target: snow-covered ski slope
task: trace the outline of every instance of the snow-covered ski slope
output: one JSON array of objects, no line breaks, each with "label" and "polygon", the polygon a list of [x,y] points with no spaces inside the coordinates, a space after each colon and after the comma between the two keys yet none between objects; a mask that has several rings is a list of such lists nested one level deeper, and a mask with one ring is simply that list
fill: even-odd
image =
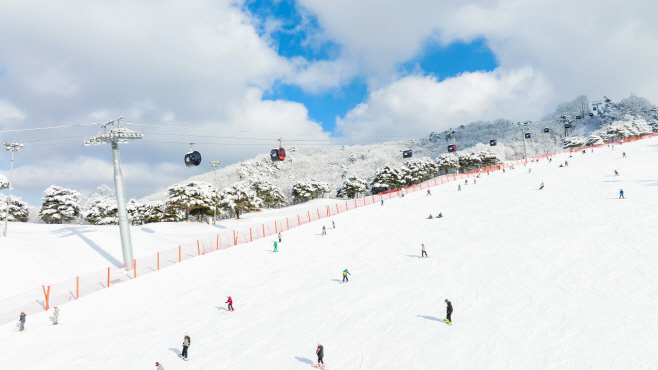
[{"label": "snow-covered ski slope", "polygon": [[[158,361],[167,369],[308,369],[315,360],[314,350],[318,342],[324,344],[327,369],[658,369],[658,318],[656,307],[658,292],[656,211],[658,207],[658,140],[649,139],[559,159],[486,175],[457,192],[457,182],[432,188],[432,197],[420,192],[334,216],[337,227],[321,237],[321,221],[285,232],[278,253],[272,253],[272,238],[205,255],[61,306],[60,326],[49,326],[51,312],[28,316],[25,333],[13,332],[14,324],[2,325],[0,335],[0,369],[149,369]],[[192,339],[189,363],[177,358],[186,331]],[[444,324],[446,297],[454,303],[453,326]],[[227,295],[233,296],[235,313],[224,310]],[[342,269],[351,271],[350,283],[340,284]],[[420,243],[425,243],[430,258],[420,259]],[[443,213],[444,219],[425,219],[430,214]],[[618,200],[619,189],[623,187],[626,199]],[[570,167],[557,168],[566,158]]]}]

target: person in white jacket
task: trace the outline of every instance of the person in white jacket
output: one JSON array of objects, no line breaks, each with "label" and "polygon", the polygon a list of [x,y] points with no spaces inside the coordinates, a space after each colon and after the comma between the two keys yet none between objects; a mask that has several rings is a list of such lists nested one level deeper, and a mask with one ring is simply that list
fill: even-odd
[{"label": "person in white jacket", "polygon": [[54,312],[53,314],[54,318],[53,325],[57,325],[58,323],[58,319],[59,311],[58,307],[55,306],[54,308]]}]

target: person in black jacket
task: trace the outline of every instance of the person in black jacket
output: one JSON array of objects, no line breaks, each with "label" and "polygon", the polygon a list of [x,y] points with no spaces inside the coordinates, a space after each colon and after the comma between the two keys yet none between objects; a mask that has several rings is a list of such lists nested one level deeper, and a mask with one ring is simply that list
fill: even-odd
[{"label": "person in black jacket", "polygon": [[188,336],[186,332],[185,334],[183,346],[183,350],[181,355],[179,356],[181,357],[186,360],[187,360],[188,352],[188,348],[191,344],[191,340],[189,336]]},{"label": "person in black jacket", "polygon": [[316,353],[318,357],[318,365],[319,367],[321,363],[323,367],[324,366],[323,357],[323,346],[320,344],[319,343],[316,352]]},{"label": "person in black jacket", "polygon": [[445,301],[447,305],[447,311],[446,322],[450,324],[451,324],[451,315],[453,311],[453,308],[451,303],[447,298]]}]

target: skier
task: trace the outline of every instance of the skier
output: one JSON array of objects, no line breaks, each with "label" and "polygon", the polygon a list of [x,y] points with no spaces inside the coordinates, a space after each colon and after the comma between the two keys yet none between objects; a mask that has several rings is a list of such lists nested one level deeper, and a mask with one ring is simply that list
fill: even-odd
[{"label": "skier", "polygon": [[276,240],[274,243],[274,248],[273,252],[278,252],[278,246]]},{"label": "skier", "polygon": [[188,347],[190,346],[191,342],[191,340],[187,333],[185,333],[184,341],[183,346],[182,354],[178,356],[180,357],[187,361],[188,351]]},{"label": "skier", "polygon": [[453,311],[453,308],[451,302],[447,299],[445,299],[445,301],[447,305],[447,311],[446,320],[444,321],[450,325],[452,324],[451,319],[451,315]]},{"label": "skier", "polygon": [[623,158],[626,158],[626,155],[624,151],[623,154]]},{"label": "skier", "polygon": [[502,169],[503,173],[505,173],[505,169],[504,168]]},{"label": "skier", "polygon": [[164,370],[164,367],[158,362],[155,363],[156,369],[157,370]]},{"label": "skier", "polygon": [[529,168],[529,173],[531,173],[531,168]]},{"label": "skier", "polygon": [[617,170],[614,170],[614,172],[615,176],[619,176],[619,174]]},{"label": "skier", "polygon": [[336,222],[332,221],[332,228],[335,229],[335,223]]},{"label": "skier", "polygon": [[384,201],[382,198],[381,200],[381,204],[383,207],[384,203]]},{"label": "skier", "polygon": [[343,272],[343,282],[348,282],[349,280],[347,276],[348,274],[351,275],[347,269],[346,268]]},{"label": "skier", "polygon": [[226,297],[228,298],[226,302],[224,303],[228,303],[228,311],[234,311],[232,303],[233,302],[231,296]]},{"label": "skier", "polygon": [[468,180],[466,178],[465,183],[466,186],[468,184]]},{"label": "skier", "polygon": [[421,243],[422,249],[421,259],[424,255],[424,257],[427,257],[426,248],[423,243],[422,245]]},{"label": "skier", "polygon": [[427,195],[430,196],[431,196],[431,193],[429,189],[427,191]]},{"label": "skier", "polygon": [[544,187],[544,183],[542,182],[540,186],[539,190],[542,190]]},{"label": "skier", "polygon": [[[319,342],[316,351],[316,353],[318,357],[318,363],[316,367],[324,367],[323,356],[323,347]],[[323,365],[320,365],[321,364]]]},{"label": "skier", "polygon": [[620,188],[619,197],[621,200],[622,198],[625,199],[624,197],[624,193],[622,188],[621,190]]},{"label": "skier", "polygon": [[279,244],[281,242],[282,236],[280,232],[278,234]]},{"label": "skier", "polygon": [[58,307],[55,306],[54,309],[54,318],[53,325],[57,325],[58,323],[58,319],[59,311]]},{"label": "skier", "polygon": [[568,167],[568,161],[565,161],[565,167]]},{"label": "skier", "polygon": [[326,235],[326,228],[323,224],[322,231],[322,235]]},{"label": "skier", "polygon": [[476,184],[476,179],[473,179],[473,184]]},{"label": "skier", "polygon": [[19,329],[19,331],[24,331],[24,327],[26,319],[26,314],[23,312],[21,312],[19,319],[20,324]]}]

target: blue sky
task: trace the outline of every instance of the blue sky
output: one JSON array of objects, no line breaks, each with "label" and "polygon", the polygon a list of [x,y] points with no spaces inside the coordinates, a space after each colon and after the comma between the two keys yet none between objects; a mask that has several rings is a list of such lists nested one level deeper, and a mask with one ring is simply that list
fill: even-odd
[{"label": "blue sky", "polygon": [[[340,46],[330,41],[317,42],[316,36],[323,31],[316,17],[306,12],[293,0],[270,1],[254,0],[245,3],[245,10],[261,21],[258,28],[261,35],[267,35],[271,40],[278,54],[287,58],[302,57],[310,61],[334,60],[341,54]],[[495,57],[483,38],[479,38],[469,42],[456,42],[446,46],[428,39],[419,55],[399,66],[400,75],[409,74],[435,75],[439,81],[467,72],[482,71],[493,71],[498,65]],[[280,99],[302,103],[308,110],[311,119],[322,124],[323,129],[334,133],[336,117],[343,117],[348,111],[367,99],[368,87],[365,77],[356,77],[347,83],[333,90],[319,93],[310,93],[297,86],[279,83],[264,98],[269,99]],[[279,26],[273,31],[265,26],[274,23]]]}]

